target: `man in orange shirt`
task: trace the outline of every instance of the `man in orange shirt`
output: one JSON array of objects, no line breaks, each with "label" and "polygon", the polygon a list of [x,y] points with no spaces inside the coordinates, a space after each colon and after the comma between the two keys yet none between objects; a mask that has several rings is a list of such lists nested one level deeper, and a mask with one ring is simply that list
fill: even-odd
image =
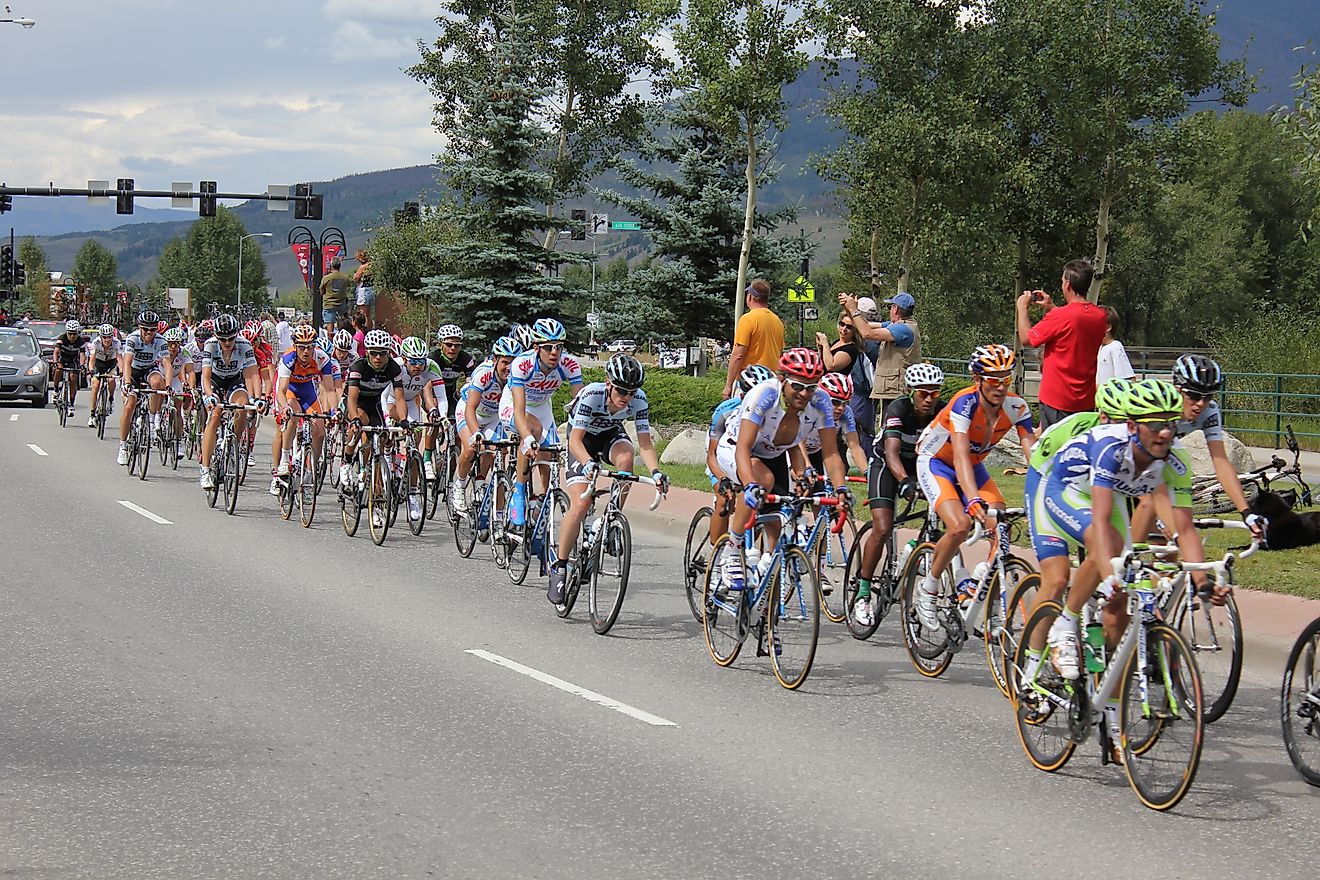
[{"label": "man in orange shirt", "polygon": [[738,378],[744,368],[754,364],[759,364],[773,371],[779,369],[779,360],[784,348],[785,332],[783,322],[769,307],[770,285],[762,279],[756,279],[750,284],[745,293],[747,310],[736,325],[723,395],[726,400],[731,397]]}]

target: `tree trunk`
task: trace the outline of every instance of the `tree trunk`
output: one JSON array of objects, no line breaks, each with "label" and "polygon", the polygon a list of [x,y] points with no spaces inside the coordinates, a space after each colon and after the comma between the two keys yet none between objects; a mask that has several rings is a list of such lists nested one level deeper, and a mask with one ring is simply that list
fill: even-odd
[{"label": "tree trunk", "polygon": [[870,282],[872,298],[879,301],[881,294],[879,258],[880,229],[876,226],[872,231],[870,239]]},{"label": "tree trunk", "polygon": [[[576,95],[572,81],[567,84],[564,108],[560,121],[558,141],[556,148],[556,167],[562,162],[567,151],[567,137],[568,121],[572,116]],[[544,246],[547,250],[553,250],[556,246],[560,223],[554,225],[545,231]],[[558,194],[559,181],[551,179],[555,189],[551,192],[551,199],[546,206],[546,217],[553,219],[557,204],[555,200]],[[546,273],[549,274],[549,266]]]},{"label": "tree trunk", "polygon": [[896,293],[908,293],[910,289],[910,276],[912,257],[915,246],[915,236],[912,230],[918,229],[920,197],[923,186],[923,181],[919,178],[912,181],[911,190],[910,210],[907,220],[907,228],[903,236],[900,248],[900,264],[897,275],[896,284]]},{"label": "tree trunk", "polygon": [[1020,232],[1017,239],[1017,261],[1014,279],[1014,296],[1019,295],[1027,289],[1028,256],[1029,246],[1026,232]]},{"label": "tree trunk", "polygon": [[1090,303],[1097,303],[1106,266],[1109,241],[1110,213],[1114,195],[1113,177],[1114,171],[1114,158],[1111,154],[1107,159],[1105,171],[1102,180],[1102,188],[1096,226],[1096,247],[1094,263],[1094,274],[1087,296]]},{"label": "tree trunk", "polygon": [[747,151],[745,171],[747,190],[742,241],[739,260],[735,294],[735,307],[734,318],[735,326],[745,310],[745,292],[748,281],[748,272],[754,225],[757,191],[756,159],[757,153],[755,131],[749,118],[746,135],[747,139]]}]

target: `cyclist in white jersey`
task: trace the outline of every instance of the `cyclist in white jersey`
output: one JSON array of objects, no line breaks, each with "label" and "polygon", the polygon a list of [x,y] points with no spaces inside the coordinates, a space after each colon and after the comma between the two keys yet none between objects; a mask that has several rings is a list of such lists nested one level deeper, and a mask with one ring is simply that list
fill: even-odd
[{"label": "cyclist in white jersey", "polygon": [[[162,390],[166,387],[165,378],[160,365],[166,350],[166,343],[157,333],[158,315],[151,311],[145,311],[138,315],[138,330],[128,335],[124,341],[121,357],[120,372],[124,380],[125,402],[120,425],[120,447],[117,462],[122,466],[128,463],[127,437],[134,410],[139,402],[136,391],[143,389]],[[148,402],[150,412],[154,415],[160,413],[161,397],[152,395]]]},{"label": "cyclist in white jersey", "polygon": [[184,331],[177,327],[171,327],[162,335],[166,342],[167,350],[162,362],[168,389],[176,395],[181,395],[173,400],[171,408],[175,422],[175,435],[180,438],[177,442],[177,457],[183,459],[183,448],[184,400],[183,396],[186,387],[191,392],[195,376],[192,359],[184,344]]},{"label": "cyclist in white jersey", "polygon": [[[233,315],[222,314],[215,319],[215,335],[204,347],[201,380],[205,403],[210,410],[202,444],[200,483],[204,491],[215,488],[214,476],[210,468],[211,457],[214,451],[223,410],[221,404],[225,402],[240,406],[254,400],[260,414],[266,407],[265,398],[260,396],[260,380],[255,352],[249,341],[239,338],[239,323]],[[247,411],[239,409],[234,412],[234,436],[242,437],[247,427]]]},{"label": "cyclist in white jersey", "polygon": [[97,338],[92,341],[88,358],[91,365],[91,377],[90,392],[93,403],[93,411],[89,416],[88,427],[95,427],[95,414],[94,409],[102,380],[94,377],[101,375],[108,376],[105,380],[109,386],[109,399],[110,403],[108,413],[113,411],[113,405],[116,381],[115,377],[122,352],[120,341],[115,335],[115,328],[109,324],[103,324],[99,326]]},{"label": "cyclist in white jersey", "polygon": [[528,459],[548,460],[548,456],[537,449],[542,444],[557,444],[559,440],[550,401],[558,387],[567,382],[575,393],[583,386],[580,363],[564,351],[565,327],[556,319],[542,318],[533,323],[533,341],[536,349],[515,359],[511,365],[509,380],[501,396],[500,419],[506,431],[515,431],[521,438],[518,454],[516,478],[509,509],[510,524],[520,526],[524,523],[529,471]]},{"label": "cyclist in white jersey", "polygon": [[550,603],[560,607],[564,600],[563,586],[566,566],[591,501],[582,497],[582,486],[589,483],[601,460],[622,471],[632,472],[636,451],[623,426],[630,419],[634,422],[642,458],[662,494],[668,491],[668,479],[659,468],[659,461],[650,434],[649,405],[642,387],[645,377],[643,366],[631,354],[616,354],[605,366],[607,381],[588,384],[576,397],[569,422],[568,452],[569,464],[567,479],[570,506],[559,526],[558,557],[550,567],[547,597]]},{"label": "cyclist in white jersey", "polygon": [[[408,420],[419,424],[428,421],[438,427],[441,419],[448,410],[447,393],[441,368],[430,356],[425,341],[418,337],[409,337],[401,340],[400,355],[396,360],[402,369],[402,398],[406,405]],[[424,431],[422,442],[424,472],[427,480],[435,479],[433,456],[438,432],[435,426]],[[394,393],[392,387],[385,392],[385,405],[389,405]]]},{"label": "cyclist in white jersey", "polygon": [[[456,433],[462,446],[457,460],[454,482],[455,490],[455,510],[464,514],[468,507],[468,499],[465,491],[476,453],[476,439],[478,435],[487,440],[500,440],[503,435],[499,414],[501,397],[507,382],[511,365],[516,357],[523,353],[521,344],[512,337],[506,336],[496,340],[490,357],[474,371],[459,392],[459,405],[456,409]],[[478,471],[484,475],[489,459],[488,455]]]}]

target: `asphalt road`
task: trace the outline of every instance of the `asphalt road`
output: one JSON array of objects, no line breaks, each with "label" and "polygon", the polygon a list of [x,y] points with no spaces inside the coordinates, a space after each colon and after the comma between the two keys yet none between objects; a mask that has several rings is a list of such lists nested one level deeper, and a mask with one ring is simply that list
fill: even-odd
[{"label": "asphalt road", "polygon": [[[1028,873],[1171,877],[1314,876],[1308,849],[1319,793],[1295,776],[1282,748],[1276,715],[1279,669],[1251,667],[1233,710],[1210,729],[1196,785],[1174,814],[1155,814],[1140,806],[1120,769],[1100,766],[1095,745],[1087,745],[1056,775],[1031,769],[979,651],[968,650],[941,681],[922,680],[912,669],[891,622],[866,644],[827,623],[814,672],[801,692],[785,692],[750,648],[731,670],[712,664],[677,581],[678,536],[636,515],[633,590],[614,634],[598,638],[579,612],[567,623],[553,616],[539,580],[513,587],[479,548],[470,561],[456,555],[449,532],[431,527],[418,539],[399,528],[381,548],[343,534],[334,504],[323,503],[312,530],[279,520],[263,479],[249,482],[234,518],[206,507],[192,467],[139,482],[114,465],[115,447],[81,426],[60,430],[55,413],[0,407],[0,476],[6,502],[0,533],[7,549],[0,603],[0,875],[30,877],[545,877],[785,878],[820,877],[1020,877]],[[582,688],[624,705],[621,710],[581,696]],[[150,520],[120,503],[129,501],[169,523]]]}]

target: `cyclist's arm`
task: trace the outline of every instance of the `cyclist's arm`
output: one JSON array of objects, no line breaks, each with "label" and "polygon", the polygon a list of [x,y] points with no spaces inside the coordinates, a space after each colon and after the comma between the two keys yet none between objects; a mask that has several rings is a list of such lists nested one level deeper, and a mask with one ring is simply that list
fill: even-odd
[{"label": "cyclist's arm", "polygon": [[823,427],[817,430],[822,446],[823,463],[832,485],[838,490],[846,488],[846,471],[842,457],[839,452],[837,437],[837,428]]},{"label": "cyclist's arm", "polygon": [[900,436],[885,436],[883,443],[883,453],[885,462],[897,481],[901,482],[910,476],[902,460],[901,451],[902,446]]},{"label": "cyclist's arm", "polygon": [[281,405],[289,406],[292,404],[287,401],[287,394],[290,378],[291,377],[280,375],[277,382],[274,398],[277,408]]},{"label": "cyclist's arm", "polygon": [[747,356],[748,346],[741,344],[735,344],[732,349],[726,374],[726,381],[722,398],[727,399],[732,396],[734,385],[745,364]]},{"label": "cyclist's arm", "polygon": [[1037,440],[1037,436],[1034,432],[1020,426],[1018,428],[1020,444],[1025,458],[1030,459],[1031,451]]},{"label": "cyclist's arm", "polygon": [[788,451],[788,455],[790,467],[790,471],[796,479],[801,479],[804,474],[806,469],[810,466],[810,462],[803,448],[802,443],[792,447]]},{"label": "cyclist's arm", "polygon": [[752,464],[752,450],[755,444],[760,427],[756,422],[743,418],[739,428],[739,434],[735,451],[735,460],[737,473],[732,478],[737,482],[745,486],[752,484],[756,482]]},{"label": "cyclist's arm", "polygon": [[852,458],[859,468],[864,466],[867,459],[859,437],[858,432],[854,430],[847,433],[845,439]]},{"label": "cyclist's arm", "polygon": [[585,440],[586,432],[583,428],[574,428],[570,429],[568,442],[570,455],[572,460],[587,462],[590,458],[585,447]]},{"label": "cyclist's arm", "polygon": [[433,384],[429,383],[423,385],[421,392],[421,402],[423,411],[429,419],[429,413],[435,410],[440,409],[443,415],[444,410],[438,403]]},{"label": "cyclist's arm", "polygon": [[481,392],[475,387],[470,387],[464,397],[464,417],[466,425],[471,428],[474,436],[479,433],[477,411],[478,404],[481,398]]},{"label": "cyclist's arm", "polygon": [[201,373],[201,382],[204,395],[210,397],[215,396],[212,387],[212,367],[208,364],[204,364]]},{"label": "cyclist's arm", "polygon": [[736,475],[731,477],[723,472],[718,463],[716,452],[718,445],[722,438],[718,436],[716,437],[708,437],[708,441],[706,455],[706,464],[712,475],[718,480],[722,478],[728,478],[736,483]]},{"label": "cyclist's arm", "polygon": [[358,402],[360,391],[360,386],[353,384],[348,384],[345,397],[348,414],[350,418],[358,419],[365,423],[368,421],[365,415],[359,406]]},{"label": "cyclist's arm", "polygon": [[1244,515],[1249,512],[1247,500],[1236,470],[1229,459],[1225,442],[1221,440],[1208,440],[1206,445],[1211,457],[1216,477],[1236,510]]},{"label": "cyclist's arm", "polygon": [[652,473],[660,470],[660,463],[649,431],[639,431],[637,435],[639,449],[643,461]]},{"label": "cyclist's arm", "polygon": [[1113,546],[1112,537],[1108,528],[1113,511],[1114,499],[1114,491],[1106,486],[1094,485],[1091,492],[1092,512],[1092,526],[1089,531],[1090,539],[1087,543],[1088,558],[1094,557],[1099,568],[1101,579],[1111,574],[1109,562],[1122,548]]},{"label": "cyclist's arm", "polygon": [[[1171,523],[1177,534],[1177,542],[1182,560],[1188,562],[1205,562],[1205,554],[1203,542],[1193,523],[1192,508],[1179,506],[1172,508]],[[1167,501],[1168,495],[1157,491],[1156,495],[1163,495]],[[1206,573],[1196,573],[1203,578]]]},{"label": "cyclist's arm", "polygon": [[165,384],[167,390],[172,387],[174,369],[173,358],[167,356],[162,358],[161,365],[163,369]]},{"label": "cyclist's arm", "polygon": [[243,374],[244,382],[252,402],[261,397],[260,390],[260,380],[258,367],[254,364],[244,369]]},{"label": "cyclist's arm", "polygon": [[511,390],[511,397],[514,414],[514,424],[519,436],[525,438],[533,435],[526,411],[526,394],[524,388],[515,385]]},{"label": "cyclist's arm", "polygon": [[407,404],[404,399],[403,388],[401,381],[396,380],[393,387],[394,391],[392,409],[396,422],[407,421]]}]

